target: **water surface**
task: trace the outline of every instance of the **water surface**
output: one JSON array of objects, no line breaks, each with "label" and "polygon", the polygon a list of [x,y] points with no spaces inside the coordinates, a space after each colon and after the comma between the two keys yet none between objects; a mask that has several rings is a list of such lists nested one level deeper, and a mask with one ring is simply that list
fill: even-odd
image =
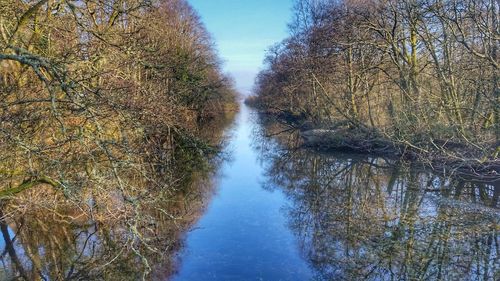
[{"label": "water surface", "polygon": [[257,153],[252,147],[252,141],[255,117],[250,114],[248,108],[243,107],[238,117],[237,123],[229,149],[233,159],[223,165],[218,185],[218,191],[206,212],[192,232],[188,235],[185,248],[180,258],[181,262],[180,273],[173,280],[306,280],[312,278],[312,273],[305,259],[301,256],[296,238],[287,226],[288,221],[284,209],[287,205],[287,200],[282,191],[271,192],[260,187],[265,177],[262,164]]},{"label": "water surface", "polygon": [[451,174],[445,170],[441,173],[432,172],[421,165],[380,157],[333,152],[325,153],[301,147],[300,137],[284,126],[258,118],[246,108],[242,109],[232,141],[233,160],[223,166],[217,194],[196,227],[187,237],[186,246],[180,256],[180,269],[174,280],[494,280],[500,280],[499,209],[500,182],[488,182]]},{"label": "water surface", "polygon": [[[100,199],[117,200],[110,192],[89,194],[93,217],[88,217],[71,203],[79,197],[66,197],[59,192],[48,189],[36,189],[1,203],[0,280],[139,280],[144,277],[148,280],[485,280],[500,281],[500,181],[490,182],[445,171],[431,171],[422,165],[381,157],[334,152],[321,152],[302,147],[300,137],[294,130],[259,116],[243,106],[234,125],[228,130],[229,140],[226,150],[229,160],[203,162],[183,168],[190,170],[182,188],[174,192],[169,189],[148,189],[149,194],[139,202],[131,218],[108,206],[127,207],[122,201],[106,205],[98,204]],[[212,130],[220,142],[224,124]]]}]

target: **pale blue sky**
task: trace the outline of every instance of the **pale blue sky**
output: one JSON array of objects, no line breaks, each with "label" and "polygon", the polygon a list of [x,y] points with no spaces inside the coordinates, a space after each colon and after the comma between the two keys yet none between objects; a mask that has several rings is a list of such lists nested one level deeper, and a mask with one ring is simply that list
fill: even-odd
[{"label": "pale blue sky", "polygon": [[220,55],[224,62],[224,68],[235,80],[237,89],[243,94],[247,94],[251,91],[255,76],[262,67],[265,51],[272,45],[287,37],[287,24],[291,18],[291,10],[294,0],[188,0],[200,15],[204,24],[213,37]]}]

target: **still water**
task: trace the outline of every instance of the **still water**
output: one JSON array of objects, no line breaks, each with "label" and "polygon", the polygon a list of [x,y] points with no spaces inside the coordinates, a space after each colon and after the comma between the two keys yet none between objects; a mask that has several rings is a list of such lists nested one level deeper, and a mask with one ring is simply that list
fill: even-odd
[{"label": "still water", "polygon": [[224,164],[217,194],[195,229],[188,234],[186,245],[180,256],[180,269],[174,280],[500,280],[499,209],[500,183],[475,181],[469,178],[431,173],[414,164],[400,163],[394,160],[341,153],[320,153],[300,148],[300,138],[294,134],[280,133],[288,130],[276,124],[258,124],[256,117],[243,106],[232,141],[233,160]]},{"label": "still water", "polygon": [[[19,195],[17,199],[1,202],[0,238],[0,280],[208,280],[500,280],[500,181],[487,181],[446,172],[432,172],[416,164],[374,156],[318,152],[301,146],[301,139],[296,132],[274,122],[265,121],[243,105],[233,126],[227,129],[228,143],[225,149],[228,159],[211,162],[213,172],[195,172],[184,189],[175,192],[159,190],[136,205],[131,217],[91,202],[92,217],[84,216],[69,200],[58,193],[39,190]],[[111,194],[90,194],[94,201],[105,195],[112,200],[117,199]]]},{"label": "still water", "polygon": [[187,237],[187,245],[180,258],[180,272],[173,280],[309,280],[312,276],[312,272],[299,250],[298,241],[288,226],[287,214],[284,210],[290,206],[285,194],[281,190],[271,191],[262,188],[262,184],[265,179],[264,163],[252,146],[255,123],[247,107],[243,106],[238,118],[229,148],[233,159],[223,165],[216,195],[205,213],[195,228]]}]

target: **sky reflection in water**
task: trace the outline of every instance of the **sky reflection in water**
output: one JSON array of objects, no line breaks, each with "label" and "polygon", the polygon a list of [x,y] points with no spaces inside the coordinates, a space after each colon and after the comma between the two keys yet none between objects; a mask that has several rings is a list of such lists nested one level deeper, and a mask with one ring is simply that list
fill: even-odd
[{"label": "sky reflection in water", "polygon": [[[406,164],[393,160],[338,153],[321,153],[299,147],[300,139],[295,133],[277,134],[285,129],[275,123],[261,122],[244,106],[231,132],[232,136],[228,147],[232,160],[223,163],[213,188],[211,181],[201,180],[202,190],[197,184],[172,197],[154,202],[165,206],[148,205],[144,212],[152,222],[144,230],[154,230],[156,236],[148,242],[164,251],[160,255],[142,248],[153,270],[151,277],[155,280],[473,280],[500,280],[499,239],[500,211],[499,207],[500,183],[489,183],[431,173],[414,164]],[[140,259],[127,249],[130,235],[125,225],[96,223],[63,219],[59,214],[28,210],[22,214],[1,222],[0,227],[2,232],[0,280],[16,276],[30,280],[42,276],[49,280],[138,280],[144,269]],[[186,219],[175,221],[155,210],[158,206]],[[61,203],[60,214],[75,215]],[[11,203],[4,202],[3,210],[8,213]]]},{"label": "sky reflection in water", "polygon": [[298,148],[299,138],[293,134],[281,134],[276,138],[265,137],[284,130],[274,123],[263,127],[252,123],[248,109],[244,108],[240,116],[233,141],[234,161],[224,166],[218,194],[194,231],[188,235],[187,247],[181,256],[182,264],[177,280],[433,280],[496,280],[500,279],[498,197],[500,193],[500,183],[485,183],[430,173],[415,164],[406,164],[391,160],[336,153],[326,154]]}]

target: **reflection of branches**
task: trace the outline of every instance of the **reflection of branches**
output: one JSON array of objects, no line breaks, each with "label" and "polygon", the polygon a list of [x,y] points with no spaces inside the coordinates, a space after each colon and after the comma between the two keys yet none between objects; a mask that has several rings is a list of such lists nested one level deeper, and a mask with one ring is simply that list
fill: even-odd
[{"label": "reflection of branches", "polygon": [[[262,137],[255,139],[267,148],[261,156],[266,163],[266,185],[281,189],[293,203],[286,211],[290,227],[299,239],[301,249],[308,258],[320,280],[453,280],[461,279],[474,280],[496,280],[500,271],[499,245],[495,243],[500,237],[497,229],[500,221],[496,211],[500,191],[497,183],[486,183],[431,173],[416,165],[410,165],[387,159],[365,157],[346,154],[324,154],[304,149],[297,149],[293,140],[286,136],[278,136],[271,140]],[[273,126],[267,126],[264,130],[274,130]],[[476,206],[471,202],[478,202],[481,206]]]},{"label": "reflection of branches", "polygon": [[[21,182],[21,186],[32,184],[41,184],[37,187],[3,199],[3,208],[6,214],[4,222],[7,230],[16,233],[16,241],[12,243],[18,257],[19,264],[27,276],[20,279],[30,280],[42,276],[51,280],[137,280],[143,277],[149,278],[154,275],[161,279],[171,275],[176,266],[174,256],[181,246],[184,234],[199,217],[212,193],[212,183],[207,180],[222,162],[222,156],[217,154],[210,156],[199,154],[190,155],[188,150],[184,150],[171,162],[179,171],[175,184],[170,180],[172,171],[161,171],[155,167],[143,174],[134,171],[126,175],[127,157],[113,159],[116,143],[104,143],[110,151],[109,158],[98,159],[90,168],[96,171],[105,170],[109,172],[109,176],[113,176],[109,166],[110,161],[115,162],[118,174],[127,184],[124,191],[128,197],[121,196],[118,188],[84,188],[77,194],[66,196],[53,188],[40,174]],[[207,132],[205,137],[215,143],[221,143],[224,128],[229,124],[227,120],[219,122],[207,123]],[[1,177],[16,183],[17,177],[26,175],[22,170],[14,169],[0,170]],[[16,264],[16,256],[4,258],[4,270],[12,266],[12,274],[21,275]],[[77,180],[82,172],[75,163],[70,163],[59,171],[67,174],[77,170]],[[106,178],[90,177],[93,185],[109,184]],[[98,173],[89,171],[92,176]],[[6,189],[11,192],[17,189]],[[152,161],[148,163],[162,164]],[[194,166],[197,170],[191,171]]]},{"label": "reflection of branches", "polygon": [[0,224],[0,230],[2,233],[5,243],[5,251],[9,254],[11,261],[12,259],[12,264],[16,268],[12,271],[18,271],[22,278],[23,278],[28,281],[28,276],[22,264],[19,259],[15,249],[13,245],[13,241],[10,237],[10,232],[9,234],[8,228],[6,224],[2,218],[2,222]]},{"label": "reflection of branches", "polygon": [[[91,220],[86,216],[71,215],[72,212],[82,212],[69,204],[63,204],[56,198],[57,205],[39,212],[41,206],[26,208],[27,213],[12,212],[0,223],[0,229],[6,242],[6,252],[9,256],[3,259],[5,269],[9,266],[13,266],[12,273],[17,274],[24,280],[31,280],[35,278],[65,280],[137,280],[141,278],[149,278],[152,271],[160,275],[169,275],[174,269],[173,257],[184,234],[200,214],[204,206],[206,192],[211,193],[211,189],[200,189],[196,182],[184,191],[192,196],[186,202],[183,194],[157,193],[151,197],[144,198],[137,204],[132,218],[122,217],[110,218],[106,221],[98,222]],[[10,239],[9,231],[16,233],[16,243]],[[74,218],[70,220],[60,220],[61,216]],[[11,207],[17,198],[3,208]],[[28,225],[20,229],[20,221]],[[206,186],[206,182],[198,183]],[[96,213],[103,210],[95,210]]]}]

